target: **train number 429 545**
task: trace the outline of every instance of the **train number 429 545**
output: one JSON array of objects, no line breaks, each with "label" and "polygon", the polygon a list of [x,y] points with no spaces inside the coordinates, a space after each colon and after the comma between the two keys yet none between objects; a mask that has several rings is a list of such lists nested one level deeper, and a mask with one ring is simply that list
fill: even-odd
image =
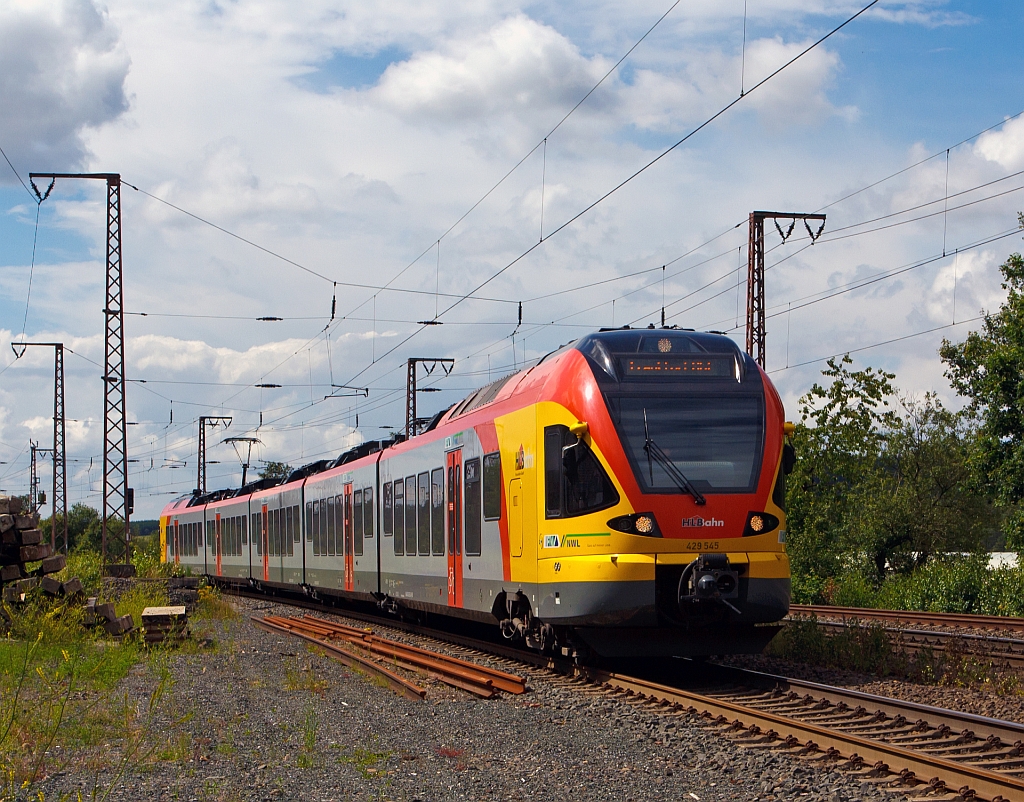
[{"label": "train number 429 545", "polygon": [[686,549],[690,551],[710,552],[714,552],[720,549],[719,541],[706,541],[697,540],[693,541],[687,541],[685,545]]}]

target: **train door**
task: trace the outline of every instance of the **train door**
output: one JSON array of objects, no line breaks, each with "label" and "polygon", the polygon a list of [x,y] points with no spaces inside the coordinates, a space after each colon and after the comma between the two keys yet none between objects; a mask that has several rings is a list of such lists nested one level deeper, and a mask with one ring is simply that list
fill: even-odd
[{"label": "train door", "polygon": [[216,559],[216,576],[222,576],[222,551],[221,528],[221,517],[219,513],[216,513],[214,529],[215,533]]},{"label": "train door", "polygon": [[462,485],[462,453],[460,449],[447,453],[447,510],[448,554],[447,558],[448,572],[448,605],[454,607],[462,607],[463,600],[462,553],[463,525],[462,512],[463,508]]},{"label": "train door", "polygon": [[264,581],[269,581],[270,577],[269,572],[269,553],[268,508],[266,504],[262,504],[260,518],[260,534],[262,545],[263,569],[263,577]]},{"label": "train door", "polygon": [[344,484],[343,517],[344,567],[344,590],[349,591],[354,591],[354,550],[353,503],[353,495],[352,483]]},{"label": "train door", "polygon": [[523,553],[523,516],[524,510],[522,486],[522,479],[512,479],[509,485],[509,502],[508,521],[510,557],[521,557]]}]

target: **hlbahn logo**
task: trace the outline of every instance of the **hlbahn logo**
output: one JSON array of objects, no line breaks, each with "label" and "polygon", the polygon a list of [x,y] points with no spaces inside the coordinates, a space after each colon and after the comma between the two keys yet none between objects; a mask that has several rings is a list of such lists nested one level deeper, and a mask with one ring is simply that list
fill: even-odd
[{"label": "hlbahn logo", "polygon": [[724,527],[724,521],[717,519],[704,519],[699,517],[683,518],[680,525],[684,528]]},{"label": "hlbahn logo", "polygon": [[521,443],[520,447],[515,456],[515,466],[516,470],[524,470],[526,462],[526,457],[523,445]]}]

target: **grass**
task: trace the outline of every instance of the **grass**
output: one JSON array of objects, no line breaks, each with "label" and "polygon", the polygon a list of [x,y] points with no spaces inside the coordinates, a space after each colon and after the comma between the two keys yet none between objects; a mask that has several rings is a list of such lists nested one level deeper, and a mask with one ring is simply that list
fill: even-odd
[{"label": "grass", "polygon": [[238,617],[238,612],[232,605],[223,599],[220,591],[216,588],[204,585],[199,588],[197,605],[193,618],[197,620],[231,620]]},{"label": "grass", "polygon": [[[156,720],[166,718],[171,675],[165,658],[166,650],[148,651],[137,636],[110,641],[99,628],[84,628],[81,599],[50,598],[36,588],[23,604],[4,607],[5,635],[0,641],[0,800],[33,798],[32,785],[43,777],[73,765],[105,780],[85,794],[97,800],[105,799],[127,771],[156,757],[172,758],[186,753],[188,746],[178,733],[184,718],[157,732]],[[141,583],[117,600],[119,614],[130,613],[138,624],[144,607],[166,604],[166,591],[150,583]],[[118,690],[122,681],[140,663],[149,671],[148,694],[130,696]],[[89,565],[88,558],[78,564]]]}]

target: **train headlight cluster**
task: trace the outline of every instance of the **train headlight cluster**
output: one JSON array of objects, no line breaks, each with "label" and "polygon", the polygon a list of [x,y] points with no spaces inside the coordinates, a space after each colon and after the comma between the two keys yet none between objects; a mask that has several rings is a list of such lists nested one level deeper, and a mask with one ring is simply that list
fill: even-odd
[{"label": "train headlight cluster", "polygon": [[652,512],[645,512],[619,516],[608,521],[607,525],[613,530],[625,533],[653,537],[662,537],[661,531]]},{"label": "train headlight cluster", "polygon": [[749,512],[744,529],[743,536],[751,536],[764,534],[775,530],[780,524],[779,518],[767,512]]}]

